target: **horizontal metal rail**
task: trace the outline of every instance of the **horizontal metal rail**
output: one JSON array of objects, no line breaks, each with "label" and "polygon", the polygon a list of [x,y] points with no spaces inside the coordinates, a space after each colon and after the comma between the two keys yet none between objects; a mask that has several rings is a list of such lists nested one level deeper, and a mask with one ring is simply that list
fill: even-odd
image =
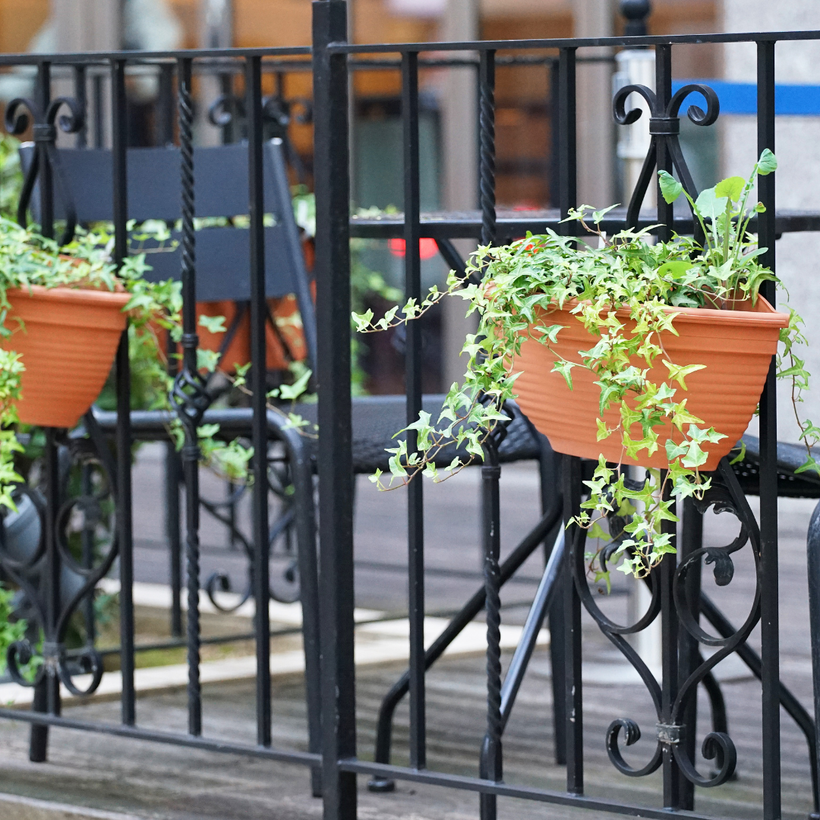
[{"label": "horizontal metal rail", "polygon": [[218,740],[212,740],[197,736],[143,729],[133,726],[78,720],[41,713],[31,712],[8,708],[0,708],[0,717],[34,725],[86,731],[105,735],[123,737],[191,748],[206,751],[241,755],[309,766],[314,766],[321,762],[321,755],[305,752],[280,750],[270,747],[254,746]]},{"label": "horizontal metal rail", "polygon": [[673,811],[610,801],[581,795],[573,795],[568,793],[534,788],[472,777],[428,770],[418,770],[400,766],[374,763],[357,759],[341,759],[338,764],[340,770],[358,774],[367,774],[384,779],[394,779],[499,796],[527,799],[551,804],[656,820],[667,820],[671,817],[679,817],[688,820],[720,820],[716,816],[681,810]]}]

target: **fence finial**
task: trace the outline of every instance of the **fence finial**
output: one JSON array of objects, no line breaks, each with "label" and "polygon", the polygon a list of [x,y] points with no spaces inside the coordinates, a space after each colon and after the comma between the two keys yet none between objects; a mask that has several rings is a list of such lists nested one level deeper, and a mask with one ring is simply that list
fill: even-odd
[{"label": "fence finial", "polygon": [[648,34],[647,25],[647,20],[652,10],[652,8],[650,0],[621,0],[620,7],[620,12],[626,20],[625,34],[629,36],[633,35],[638,36],[642,36]]}]

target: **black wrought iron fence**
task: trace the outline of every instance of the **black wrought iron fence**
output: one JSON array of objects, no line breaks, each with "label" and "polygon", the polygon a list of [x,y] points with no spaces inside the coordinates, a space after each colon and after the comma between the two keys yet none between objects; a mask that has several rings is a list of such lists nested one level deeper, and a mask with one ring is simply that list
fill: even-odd
[{"label": "black wrought iron fence", "polygon": [[[34,148],[23,195],[25,205],[34,194],[43,234],[53,238],[58,223],[71,223],[73,198],[60,157],[58,131],[76,134],[77,148],[110,146],[110,209],[117,265],[128,255],[130,211],[127,82],[148,74],[158,82],[160,100],[152,116],[158,144],[177,143],[183,317],[182,353],[172,398],[182,429],[186,520],[183,527],[187,594],[188,733],[140,728],[135,687],[132,489],[130,451],[133,440],[167,437],[168,413],[131,411],[127,334],[121,340],[116,361],[117,413],[86,415],[82,435],[46,429],[42,497],[26,489],[41,517],[41,539],[28,554],[13,554],[0,546],[0,568],[26,590],[43,642],[33,650],[43,659],[33,680],[18,669],[31,647],[13,646],[11,671],[20,685],[34,685],[34,710],[0,709],[0,717],[32,723],[32,760],[45,760],[48,727],[72,728],[301,764],[312,769],[314,794],[322,793],[327,820],[355,820],[357,775],[367,775],[374,790],[388,791],[396,779],[479,793],[481,818],[495,818],[499,796],[642,817],[696,816],[698,788],[721,788],[734,774],[734,749],[713,668],[719,659],[735,651],[761,681],[762,817],[772,820],[782,815],[781,706],[801,726],[808,744],[817,816],[817,745],[814,723],[779,677],[777,502],[779,483],[773,370],[761,399],[759,455],[739,476],[725,463],[713,476],[714,494],[706,500],[733,512],[741,523],[743,541],[755,563],[755,587],[746,621],[736,628],[691,578],[703,558],[698,509],[687,504],[679,556],[668,555],[652,578],[650,610],[634,624],[614,622],[600,610],[586,577],[583,536],[574,530],[556,541],[513,662],[503,679],[500,648],[501,586],[560,522],[574,516],[580,503],[582,463],[566,456],[562,480],[550,475],[544,451],[534,444],[490,439],[482,472],[485,583],[433,645],[425,633],[425,494],[419,481],[408,486],[410,668],[383,703],[375,759],[357,743],[354,644],[353,474],[363,466],[356,449],[350,377],[350,237],[359,236],[403,238],[406,298],[421,299],[419,239],[432,238],[450,266],[464,268],[452,240],[466,238],[492,245],[549,226],[570,237],[577,227],[562,221],[577,203],[577,68],[586,47],[652,48],[656,59],[655,89],[647,92],[651,151],[628,211],[606,216],[604,229],[653,224],[660,239],[693,227],[659,197],[656,214],[640,211],[656,169],[674,171],[692,188],[678,141],[680,113],[690,92],[704,95],[708,110],[688,109],[695,124],[709,125],[717,118],[719,101],[705,86],[672,92],[674,49],[683,44],[753,43],[757,50],[757,150],[775,149],[775,44],[820,38],[818,32],[374,45],[348,44],[345,0],[316,0],[312,48],[1,57],[0,66],[26,66],[35,72],[33,97],[8,104],[7,128],[19,132],[31,125]],[[273,746],[269,612],[271,519],[267,459],[253,459],[252,597],[256,602],[256,736],[241,744],[202,735],[198,427],[213,420],[227,436],[248,437],[257,455],[280,447],[297,497],[293,519],[298,549],[308,702],[308,750]],[[266,136],[285,137],[295,104],[284,91],[281,78],[309,67],[313,82],[312,99],[297,106],[314,121],[312,170],[316,196],[316,363],[318,441],[313,445],[268,408],[266,374],[267,266],[273,253],[264,218],[274,202],[269,190],[282,157],[271,158]],[[212,104],[212,120],[226,143],[245,136],[247,178],[234,180],[247,197],[247,266],[235,275],[249,283],[252,399],[247,409],[215,411],[197,362],[197,290],[198,204],[205,199],[194,141],[194,86],[207,71],[218,74],[221,97]],[[529,61],[553,67],[554,209],[528,213],[500,211],[496,206],[495,74],[525,50]],[[464,125],[479,140],[478,209],[460,214],[422,214],[420,200],[419,76],[424,67],[451,68],[467,64],[476,70],[479,122]],[[626,777],[647,778],[660,771],[659,803],[651,805],[586,795],[581,626],[582,607],[639,673],[655,710],[645,725],[615,713],[604,743],[613,766]],[[428,767],[426,672],[460,630],[483,609],[487,619],[487,726],[483,746],[476,750],[476,777]],[[404,193],[401,214],[350,220],[350,92],[352,72],[377,68],[400,71]],[[548,612],[552,634],[556,759],[567,768],[565,789],[546,789],[504,780],[503,734],[539,629]],[[60,690],[94,692],[103,676],[101,657],[90,640],[81,651],[66,649],[67,621],[117,559],[120,573],[121,723],[104,725],[61,715]],[[539,524],[505,561],[500,561],[499,461],[511,452],[542,460],[542,475],[552,483]],[[105,473],[116,502],[115,535],[95,561],[91,547],[80,563],[65,542],[67,510],[93,508],[91,469]],[[775,270],[775,237],[784,230],[819,227],[812,215],[791,219],[778,212],[773,175],[761,179],[759,195],[766,208],[756,223],[766,265]],[[423,408],[421,334],[411,322],[406,337],[404,417],[411,423]],[[624,638],[662,621],[663,673],[656,678]],[[409,692],[409,766],[390,763],[392,711]],[[83,498],[68,498],[60,473],[60,447],[80,455],[85,465]],[[632,768],[621,754],[642,732],[654,739],[648,761]],[[697,737],[696,690],[709,692],[714,730]],[[69,596],[60,586],[64,566],[83,579]],[[760,494],[760,521],[751,514],[743,489]],[[631,121],[622,91],[615,107],[616,121]],[[318,529],[313,512],[313,474],[319,475]],[[759,621],[761,654],[746,640]],[[266,94],[263,76],[277,77],[273,95]],[[701,619],[710,623],[718,638],[699,630]],[[308,299],[301,304],[306,322],[313,311]],[[56,96],[68,75],[69,94]],[[719,648],[704,660],[703,645]]]},{"label": "black wrought iron fence", "polygon": [[[657,222],[659,238],[668,240],[674,228],[691,230],[659,196],[657,214],[640,214],[641,203],[657,169],[677,172],[687,187],[692,185],[678,142],[680,115],[687,94],[699,91],[709,102],[707,111],[689,107],[689,116],[697,125],[710,125],[718,115],[718,99],[707,87],[697,86],[672,94],[673,49],[681,44],[753,43],[757,51],[757,152],[775,149],[775,43],[817,39],[817,33],[797,33],[385,45],[347,44],[344,2],[315,4],[316,147],[320,163],[316,175],[319,249],[317,309],[321,327],[333,330],[319,341],[319,486],[335,488],[320,497],[320,565],[322,609],[325,817],[356,817],[356,775],[369,775],[375,789],[389,788],[393,778],[479,792],[482,818],[495,818],[497,797],[515,797],[636,816],[659,817],[678,811],[694,817],[696,787],[718,787],[733,776],[734,744],[725,729],[711,671],[718,659],[737,649],[761,681],[763,708],[759,735],[763,762],[762,816],[780,817],[782,809],[780,726],[782,704],[805,730],[816,792],[816,738],[810,718],[780,682],[778,641],[777,514],[778,474],[774,371],[770,373],[761,401],[759,466],[760,522],[754,519],[731,469],[723,466],[713,480],[723,502],[707,495],[707,504],[724,503],[741,520],[743,537],[755,559],[757,585],[748,619],[739,628],[731,625],[706,597],[695,603],[676,589],[702,555],[695,507],[687,507],[681,555],[665,559],[652,585],[652,606],[635,624],[615,623],[599,609],[586,576],[583,535],[569,534],[563,573],[563,625],[551,620],[553,641],[563,642],[564,696],[565,743],[566,791],[551,791],[509,783],[503,776],[502,735],[517,686],[516,660],[502,680],[499,641],[499,590],[503,572],[499,564],[497,444],[489,443],[482,469],[486,589],[480,599],[487,617],[487,728],[477,778],[428,769],[425,669],[441,652],[439,641],[425,653],[424,616],[425,543],[423,489],[411,483],[409,491],[410,666],[394,693],[410,692],[409,766],[389,764],[389,732],[371,763],[357,744],[352,581],[353,576],[352,487],[346,480],[352,461],[348,350],[332,343],[347,331],[347,244],[351,231],[394,230],[406,240],[405,297],[420,300],[418,238],[469,236],[489,245],[548,225],[569,236],[575,227],[561,221],[577,202],[577,114],[576,73],[579,51],[592,46],[653,48],[656,59],[655,90],[647,93],[651,150],[627,214],[606,223],[605,231]],[[548,50],[557,57],[558,73],[555,119],[558,178],[557,212],[525,218],[496,210],[494,90],[498,55],[528,49]],[[418,71],[420,57],[430,50],[451,53],[473,51],[479,54],[480,212],[447,218],[419,212]],[[347,75],[351,58],[399,53],[402,63],[405,190],[403,215],[389,225],[373,228],[349,219]],[[611,763],[626,776],[640,778],[661,770],[663,806],[647,807],[586,795],[581,628],[583,607],[640,673],[655,706],[647,728],[617,715],[605,739]],[[656,617],[662,621],[663,669],[657,681],[623,637],[645,629]],[[778,219],[773,176],[761,180],[759,196],[766,208],[757,225],[766,265],[774,270]],[[712,772],[702,772],[697,760],[693,690],[702,683],[713,693],[715,728],[703,738],[703,756],[714,763]],[[407,423],[413,422],[422,407],[419,334],[408,328],[406,361]],[[563,493],[566,521],[579,509],[582,472],[578,459],[565,457]],[[654,730],[654,752],[643,765],[626,764],[620,749]],[[759,659],[745,641],[759,620],[762,652]],[[620,92],[614,115],[622,124],[635,120],[624,109],[625,92]],[[710,622],[720,637],[710,638],[694,624],[700,617]],[[705,643],[720,649],[705,662],[697,648]],[[542,618],[547,606],[545,596],[539,603]]]}]

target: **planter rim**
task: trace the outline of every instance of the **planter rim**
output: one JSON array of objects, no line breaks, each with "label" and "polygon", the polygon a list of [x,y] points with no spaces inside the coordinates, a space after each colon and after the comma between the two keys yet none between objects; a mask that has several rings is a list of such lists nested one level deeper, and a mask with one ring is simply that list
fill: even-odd
[{"label": "planter rim", "polygon": [[131,298],[131,293],[105,290],[106,289],[77,288],[61,286],[52,288],[39,285],[32,285],[20,288],[13,288],[6,291],[7,298],[24,297],[43,300],[55,299],[92,306],[98,304],[109,304],[113,301],[120,302],[123,308]]},{"label": "planter rim", "polygon": [[[743,310],[724,310],[713,308],[693,308],[662,305],[665,312],[676,314],[675,322],[681,322],[697,324],[711,324],[717,321],[726,324],[745,324],[751,322],[780,328],[787,327],[790,319],[789,314],[777,311],[763,296],[759,296],[755,305]],[[572,299],[564,302],[563,308],[555,304],[554,312],[562,312],[569,313],[572,309],[580,304],[579,300]],[[620,318],[630,318],[630,308],[622,307],[615,310],[615,314]]]}]

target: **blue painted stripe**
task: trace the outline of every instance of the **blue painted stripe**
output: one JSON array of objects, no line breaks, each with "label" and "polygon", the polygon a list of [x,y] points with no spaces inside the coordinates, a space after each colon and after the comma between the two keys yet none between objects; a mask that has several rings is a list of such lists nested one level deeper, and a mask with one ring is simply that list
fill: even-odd
[{"label": "blue painted stripe", "polygon": [[[755,115],[757,110],[757,86],[753,83],[737,83],[713,79],[699,80],[677,80],[673,82],[673,93],[688,83],[700,83],[710,86],[717,94],[720,101],[721,114]],[[820,85],[778,84],[775,91],[775,109],[777,115],[788,116],[820,116]],[[705,99],[701,94],[693,93],[687,98],[685,106],[694,105],[705,108]]]}]

